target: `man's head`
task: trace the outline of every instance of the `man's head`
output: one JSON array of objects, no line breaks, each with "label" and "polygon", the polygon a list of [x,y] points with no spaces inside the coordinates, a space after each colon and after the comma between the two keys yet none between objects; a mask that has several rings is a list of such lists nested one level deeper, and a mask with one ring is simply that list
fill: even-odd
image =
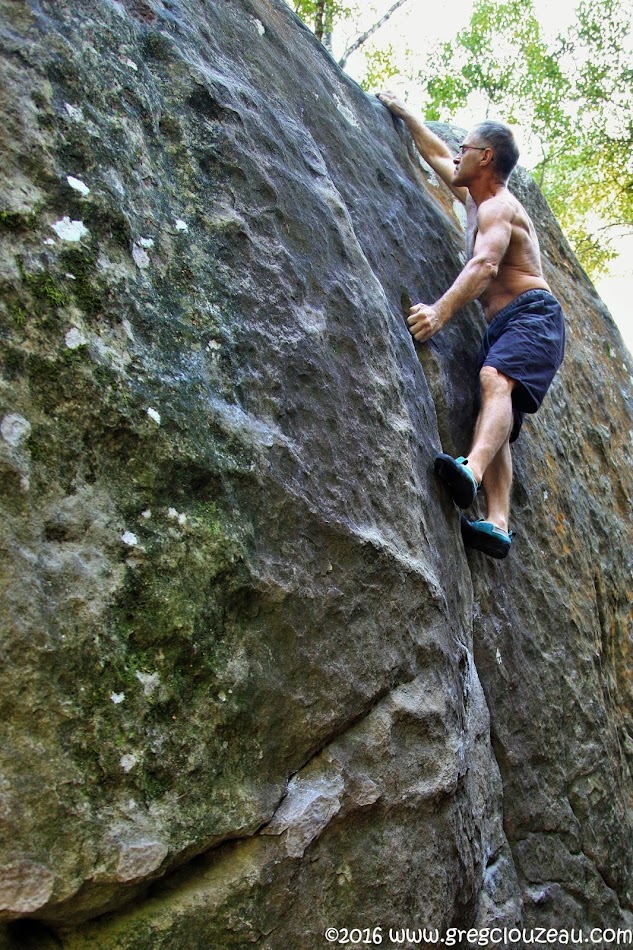
[{"label": "man's head", "polygon": [[467,180],[474,173],[486,167],[495,174],[493,176],[505,184],[518,161],[519,151],[511,129],[503,123],[491,121],[484,121],[473,128],[466,138],[460,149],[461,153],[455,161],[457,166],[455,184],[467,184]]}]

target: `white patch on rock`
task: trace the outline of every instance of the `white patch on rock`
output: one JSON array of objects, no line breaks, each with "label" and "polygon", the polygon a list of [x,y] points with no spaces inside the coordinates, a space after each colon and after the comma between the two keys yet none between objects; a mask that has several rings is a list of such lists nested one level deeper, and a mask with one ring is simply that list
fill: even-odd
[{"label": "white patch on rock", "polygon": [[53,891],[54,875],[48,868],[37,862],[27,859],[21,859],[0,867],[0,908],[5,911],[21,914],[31,913],[36,911],[47,903]]},{"label": "white patch on rock", "polygon": [[206,347],[207,351],[213,351],[218,352],[221,348],[221,343],[216,340],[210,340]]},{"label": "white patch on rock", "polygon": [[465,206],[459,201],[456,198],[453,202],[453,208],[455,215],[460,223],[464,231],[466,229],[467,221],[467,215]]},{"label": "white patch on rock", "polygon": [[143,687],[144,696],[150,696],[160,684],[160,678],[158,673],[156,672],[149,674],[138,671],[135,673],[137,679]]},{"label": "white patch on rock", "polygon": [[79,328],[73,327],[65,334],[65,342],[67,347],[72,350],[76,349],[87,344],[88,340]]},{"label": "white patch on rock", "polygon": [[56,244],[56,240],[52,238],[48,238],[43,241],[44,245],[49,246],[55,246]]},{"label": "white patch on rock", "polygon": [[118,693],[112,692],[110,696],[111,701],[115,704],[119,704],[123,702],[125,698],[125,693]]},{"label": "white patch on rock", "polygon": [[131,69],[136,72],[138,72],[138,66],[135,62],[128,58],[122,61]]},{"label": "white patch on rock", "polygon": [[151,407],[147,407],[147,414],[157,425],[161,425],[161,417],[158,411]]},{"label": "white patch on rock", "polygon": [[180,219],[175,219],[175,226],[177,231],[188,232],[188,226],[184,220]]},{"label": "white patch on rock", "polygon": [[64,277],[65,276],[68,279],[73,280],[73,281],[77,279],[76,276],[71,273],[65,273]]},{"label": "white patch on rock", "polygon": [[496,660],[498,664],[498,665],[502,665],[502,658],[499,650],[497,647],[496,654]]},{"label": "white patch on rock", "polygon": [[146,509],[141,513],[141,517],[145,520],[149,520],[152,516],[152,513],[150,509]]},{"label": "white patch on rock", "polygon": [[251,20],[260,36],[264,36],[266,31],[264,26],[262,22],[258,18],[250,17]]},{"label": "white patch on rock", "polygon": [[51,225],[52,228],[56,233],[60,239],[70,242],[77,242],[90,233],[84,225],[82,221],[72,221],[68,216],[64,216],[61,220]]},{"label": "white patch on rock", "polygon": [[420,158],[420,165],[427,178],[429,184],[436,189],[440,187],[440,180],[437,176],[433,170],[424,160]]},{"label": "white patch on rock", "polygon": [[83,112],[79,107],[66,103],[64,104],[67,113],[70,119],[80,122],[84,120]]},{"label": "white patch on rock", "polygon": [[548,900],[551,896],[549,893],[547,888],[540,888],[542,889],[532,888],[533,889],[528,888],[527,893],[532,901],[534,905],[539,905]]},{"label": "white patch on rock", "polygon": [[151,238],[145,238],[141,237],[138,242],[142,248],[149,249],[153,248],[155,241]]},{"label": "white patch on rock", "polygon": [[0,432],[4,440],[10,445],[15,448],[29,437],[31,430],[31,424],[22,416],[18,414],[9,414],[4,417],[0,426]]},{"label": "white patch on rock", "polygon": [[319,310],[307,305],[294,309],[294,315],[303,330],[315,336],[321,336],[327,329],[327,318],[322,308]]},{"label": "white patch on rock", "polygon": [[360,129],[360,126],[353,113],[349,107],[347,106],[334,94],[333,97],[335,103],[338,110],[344,117],[349,124],[356,128]]},{"label": "white patch on rock", "polygon": [[79,192],[84,197],[90,194],[90,188],[83,182],[79,179],[71,175],[67,175],[66,179],[71,188]]},{"label": "white patch on rock", "polygon": [[138,763],[138,759],[136,755],[130,753],[126,753],[120,757],[120,764],[123,770],[127,773]]},{"label": "white patch on rock", "polygon": [[180,513],[172,507],[170,507],[167,513],[168,517],[173,520],[177,520],[180,525],[182,526],[186,524],[187,518],[186,514]]},{"label": "white patch on rock", "polygon": [[143,270],[149,267],[150,263],[150,258],[146,251],[138,244],[134,242],[132,250],[132,256],[139,269]]},{"label": "white patch on rock", "polygon": [[126,546],[133,547],[139,547],[139,541],[136,535],[130,531],[126,531],[121,535],[121,539]]},{"label": "white patch on rock", "polygon": [[126,335],[130,341],[134,342],[135,339],[131,324],[128,319],[124,319],[120,322]]}]

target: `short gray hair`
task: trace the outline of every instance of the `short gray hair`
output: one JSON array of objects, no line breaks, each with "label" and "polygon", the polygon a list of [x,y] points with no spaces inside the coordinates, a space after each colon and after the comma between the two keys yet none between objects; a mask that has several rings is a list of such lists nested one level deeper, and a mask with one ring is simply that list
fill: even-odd
[{"label": "short gray hair", "polygon": [[508,180],[519,159],[519,150],[511,129],[503,123],[486,120],[475,127],[474,132],[480,137],[481,141],[493,149],[494,163],[497,170],[504,182]]}]

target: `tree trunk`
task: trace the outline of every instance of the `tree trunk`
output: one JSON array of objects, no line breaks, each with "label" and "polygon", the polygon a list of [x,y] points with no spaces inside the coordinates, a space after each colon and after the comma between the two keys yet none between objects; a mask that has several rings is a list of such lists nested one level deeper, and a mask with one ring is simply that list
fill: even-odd
[{"label": "tree trunk", "polygon": [[326,19],[326,10],[327,0],[318,0],[315,21],[315,35],[319,41],[323,42],[324,30]]},{"label": "tree trunk", "polygon": [[326,48],[331,54],[332,50],[333,18],[333,7],[332,0],[325,0],[324,34],[323,43]]}]

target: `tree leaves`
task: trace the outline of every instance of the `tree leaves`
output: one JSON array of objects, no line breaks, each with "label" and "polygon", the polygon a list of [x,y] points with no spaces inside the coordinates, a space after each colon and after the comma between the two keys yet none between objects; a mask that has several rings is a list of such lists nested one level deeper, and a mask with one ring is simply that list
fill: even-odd
[{"label": "tree leaves", "polygon": [[566,37],[560,36],[547,46],[530,0],[509,0],[505,3],[477,0],[469,26],[432,53],[418,78],[426,87],[426,118],[453,121],[458,111],[468,105],[474,92],[484,99],[487,116],[522,125],[537,146],[541,157],[533,163],[532,170],[585,268],[594,276],[604,270],[614,255],[609,238],[618,229],[633,223],[633,122],[631,115],[633,100],[633,58],[630,40],[632,0],[585,0],[579,5],[576,22]]},{"label": "tree leaves", "polygon": [[[591,275],[597,276],[615,255],[610,244],[613,234],[633,226],[633,0],[580,0],[574,24],[565,35],[546,41],[531,0],[476,0],[469,24],[450,41],[425,52],[423,69],[418,69],[420,51],[395,50],[393,44],[382,49],[366,42],[400,3],[394,1],[381,21],[377,13],[372,28],[357,31],[342,58],[343,66],[351,50],[364,46],[366,65],[363,89],[373,89],[402,74],[423,91],[426,119],[451,122],[467,108],[478,115],[520,125],[529,141],[531,155],[523,155],[583,264]],[[331,50],[332,30],[360,23],[361,0],[295,0],[294,8]]]}]

